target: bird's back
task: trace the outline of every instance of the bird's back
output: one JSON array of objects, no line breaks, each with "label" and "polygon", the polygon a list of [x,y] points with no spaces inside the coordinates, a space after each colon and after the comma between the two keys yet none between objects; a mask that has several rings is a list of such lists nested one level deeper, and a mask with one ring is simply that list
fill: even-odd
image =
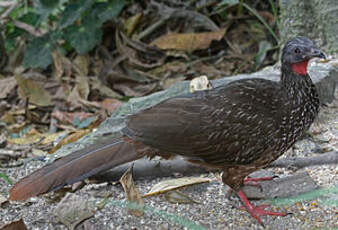
[{"label": "bird's back", "polygon": [[211,165],[221,167],[234,164],[250,164],[260,158],[267,152],[280,152],[282,141],[279,126],[280,121],[289,109],[287,98],[279,83],[261,79],[251,79],[247,80],[240,80],[211,90],[194,93],[169,99],[157,105],[129,117],[127,127],[124,131],[128,136],[160,151],[184,156],[190,159],[204,162]]}]

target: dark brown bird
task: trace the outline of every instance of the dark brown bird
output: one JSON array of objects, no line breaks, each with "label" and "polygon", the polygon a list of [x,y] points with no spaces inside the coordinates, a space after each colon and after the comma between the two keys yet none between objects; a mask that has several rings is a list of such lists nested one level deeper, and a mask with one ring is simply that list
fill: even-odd
[{"label": "dark brown bird", "polygon": [[205,91],[201,91],[169,99],[150,108],[128,117],[126,126],[123,130],[123,138],[102,143],[77,151],[46,166],[19,181],[10,191],[10,200],[23,200],[27,198],[55,190],[116,166],[147,156],[151,157],[157,155],[165,157],[180,155],[192,162],[213,168],[217,168],[223,171],[223,182],[236,191],[249,213],[261,224],[260,215],[285,215],[285,213],[276,213],[265,210],[266,206],[260,207],[255,207],[250,203],[241,189],[244,179],[251,173],[266,166],[280,156],[294,144],[311,125],[319,111],[319,101],[316,89],[307,72],[307,65],[309,60],[314,57],[326,58],[324,54],[306,37],[296,37],[286,43],[282,53],[282,70],[280,82],[276,82],[260,79],[249,79],[236,81],[224,86]]}]

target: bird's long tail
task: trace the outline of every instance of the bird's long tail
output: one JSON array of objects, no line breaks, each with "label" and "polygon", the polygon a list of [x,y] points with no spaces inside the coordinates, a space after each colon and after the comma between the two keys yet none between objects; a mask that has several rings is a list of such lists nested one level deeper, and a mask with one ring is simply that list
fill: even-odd
[{"label": "bird's long tail", "polygon": [[119,139],[107,141],[97,144],[88,147],[77,151],[71,154],[61,158],[45,166],[22,179],[11,188],[9,200],[24,200],[29,198],[35,196],[56,190],[66,185],[69,185],[98,173],[125,163],[133,161],[142,157],[143,155],[139,153],[135,150],[134,145]]}]

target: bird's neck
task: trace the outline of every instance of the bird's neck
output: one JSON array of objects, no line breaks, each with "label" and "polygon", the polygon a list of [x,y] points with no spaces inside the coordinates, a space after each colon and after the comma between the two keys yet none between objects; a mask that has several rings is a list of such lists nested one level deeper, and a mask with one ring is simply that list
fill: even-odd
[{"label": "bird's neck", "polygon": [[310,77],[307,72],[307,66],[304,66],[304,63],[298,65],[292,64],[283,64],[281,70],[281,83],[287,91],[291,94],[297,94],[298,91],[302,94],[307,93],[311,93],[308,91],[314,87],[313,83]]},{"label": "bird's neck", "polygon": [[289,99],[292,103],[292,108],[296,110],[299,109],[312,114],[308,115],[313,118],[316,117],[319,110],[319,99],[317,91],[315,86],[312,81],[310,77],[307,73],[305,75],[295,72],[292,65],[283,65],[282,68],[281,79],[281,83],[284,89],[289,97]]}]

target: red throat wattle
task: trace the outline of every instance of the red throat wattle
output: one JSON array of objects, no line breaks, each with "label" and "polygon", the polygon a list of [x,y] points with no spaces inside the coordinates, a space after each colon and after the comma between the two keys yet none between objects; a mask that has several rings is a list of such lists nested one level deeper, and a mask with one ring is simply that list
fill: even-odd
[{"label": "red throat wattle", "polygon": [[300,75],[306,75],[307,73],[307,68],[309,60],[306,60],[302,62],[294,63],[292,64],[292,68],[293,72],[294,72]]}]

